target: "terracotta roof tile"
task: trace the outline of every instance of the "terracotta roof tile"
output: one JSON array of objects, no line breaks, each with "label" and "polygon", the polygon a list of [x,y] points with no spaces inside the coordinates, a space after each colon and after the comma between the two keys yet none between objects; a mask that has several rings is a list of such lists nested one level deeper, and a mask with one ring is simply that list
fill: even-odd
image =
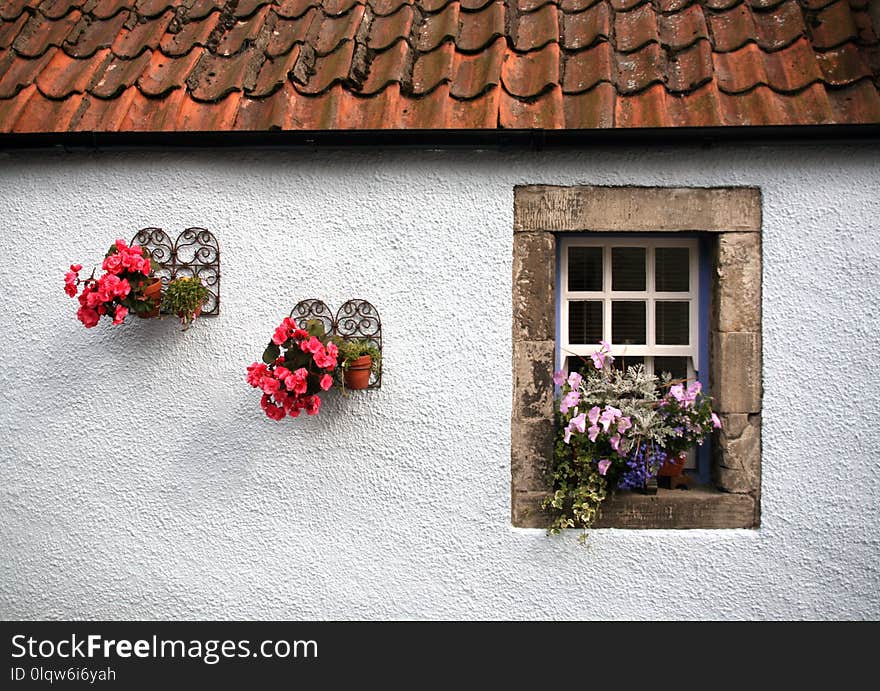
[{"label": "terracotta roof tile", "polygon": [[700,40],[689,48],[669,56],[667,63],[667,90],[674,93],[690,92],[712,80],[713,74],[712,51],[708,40]]},{"label": "terracotta roof tile", "polygon": [[575,13],[562,15],[563,47],[569,50],[576,50],[585,48],[591,45],[601,38],[606,40],[611,38],[612,12],[608,3],[600,2],[585,10]]},{"label": "terracotta roof tile", "polygon": [[665,15],[661,14],[658,18],[660,39],[662,44],[673,49],[681,49],[689,46],[701,39],[708,39],[709,35],[705,15],[698,5],[691,5],[682,11],[672,14]]},{"label": "terracotta roof tile", "polygon": [[237,0],[8,0],[0,4],[0,131],[161,131],[213,129],[530,128],[694,127],[737,125],[880,122],[880,40],[867,0]]},{"label": "terracotta roof tile", "polygon": [[375,94],[393,83],[399,84],[404,81],[408,62],[409,45],[406,41],[401,39],[390,48],[373,56],[368,68],[367,77],[356,93],[364,96]]},{"label": "terracotta roof tile", "polygon": [[236,20],[233,25],[229,27],[217,44],[215,52],[223,56],[231,56],[237,54],[249,45],[255,42],[263,27],[269,12],[269,7],[264,7],[258,11],[245,18]]},{"label": "terracotta roof tile", "polygon": [[276,57],[288,53],[295,45],[304,43],[311,24],[318,12],[315,8],[311,8],[295,19],[278,18],[271,32],[266,50],[267,56]]},{"label": "terracotta roof tile", "polygon": [[825,82],[833,86],[844,86],[863,78],[871,78],[873,75],[858,49],[853,44],[845,44],[839,48],[824,52],[817,53],[817,61],[822,71]]},{"label": "terracotta roof tile", "polygon": [[40,0],[8,0],[0,5],[0,19],[7,21],[13,21],[20,17],[28,9],[34,9],[39,4]]},{"label": "terracotta roof tile", "polygon": [[165,56],[161,51],[152,53],[150,63],[136,83],[138,88],[146,95],[152,97],[163,96],[176,89],[187,89],[187,80],[202,55],[199,51],[192,51],[178,58]]},{"label": "terracotta roof tile", "polygon": [[279,16],[290,19],[301,17],[304,14],[310,9],[318,6],[317,0],[277,0],[274,10]]},{"label": "terracotta roof tile", "polygon": [[600,83],[592,89],[586,92],[564,97],[564,110],[566,126],[570,128],[579,129],[610,128],[614,126],[614,118],[616,95],[616,91],[613,85],[609,83]]},{"label": "terracotta roof tile", "polygon": [[577,94],[593,89],[599,82],[606,82],[613,85],[615,62],[614,53],[610,43],[606,41],[602,41],[591,48],[569,56],[565,61],[564,78],[562,84],[563,92],[567,94]]},{"label": "terracotta roof tile", "polygon": [[370,25],[367,45],[369,49],[381,51],[387,48],[399,40],[408,38],[412,29],[413,17],[412,7],[408,5],[402,5],[397,11],[389,15],[375,17]]},{"label": "terracotta roof tile", "polygon": [[136,2],[133,0],[90,0],[86,2],[77,5],[94,17],[100,19],[107,19],[112,17],[124,9],[127,10],[134,9]]},{"label": "terracotta roof tile", "polygon": [[477,12],[461,12],[458,17],[459,27],[456,43],[458,50],[474,52],[483,49],[499,37],[505,37],[505,7],[503,2],[493,2]]},{"label": "terracotta roof tile", "polygon": [[39,13],[33,14],[15,38],[12,44],[19,55],[28,58],[40,57],[51,46],[60,47],[71,32],[80,21],[81,13],[75,10],[57,20],[52,20]]},{"label": "terracotta roof tile", "polygon": [[617,83],[618,91],[622,94],[630,94],[645,90],[649,85],[657,83],[663,83],[665,55],[658,43],[650,43],[637,52],[617,55],[617,68],[618,78]]},{"label": "terracotta roof tile", "polygon": [[113,45],[129,17],[129,11],[122,11],[109,19],[105,20],[93,20],[87,15],[82,16],[68,35],[62,47],[64,51],[73,58],[82,59],[90,58],[99,50],[108,48]]},{"label": "terracotta roof tile", "polygon": [[505,57],[506,47],[504,38],[499,38],[494,41],[487,50],[477,55],[468,55],[456,53],[456,57],[453,81],[450,88],[450,94],[453,98],[466,99],[474,98],[482,94],[491,87],[499,85],[501,81],[502,62]]},{"label": "terracotta roof tile", "polygon": [[98,79],[88,90],[92,94],[103,99],[109,99],[114,98],[133,85],[150,63],[151,54],[147,51],[140,54],[139,58],[131,59],[122,59],[112,56],[109,62],[103,66],[103,71]]},{"label": "terracotta roof tile", "polygon": [[[539,49],[552,42],[558,42],[560,33],[557,7],[553,4],[547,4],[532,12],[520,15],[518,21],[515,34],[514,49],[521,51],[527,51]],[[502,30],[498,35],[504,35],[503,26],[503,3],[494,3],[502,8]]]},{"label": "terracotta roof tile", "polygon": [[0,49],[4,49],[10,46],[18,36],[24,26],[29,20],[29,15],[22,13],[17,19],[13,19],[8,21],[4,20],[0,20]]},{"label": "terracotta roof tile", "polygon": [[629,12],[617,12],[615,16],[614,29],[617,39],[616,45],[618,50],[624,52],[631,52],[639,49],[651,42],[659,43],[660,39],[656,15],[651,4],[646,3]]},{"label": "terracotta roof tile", "polygon": [[[261,65],[253,86],[245,89],[247,95],[257,99],[266,97],[277,91],[279,87],[287,82],[300,53],[300,46],[296,46],[293,50],[275,58],[267,58]],[[248,98],[243,102],[249,102]]]},{"label": "terracotta roof tile", "polygon": [[445,43],[439,48],[428,53],[424,53],[417,57],[414,63],[412,77],[412,90],[415,95],[420,96],[431,92],[443,83],[451,80],[455,55],[455,46],[451,43]]},{"label": "terracotta roof tile", "polygon": [[311,42],[316,52],[320,56],[328,55],[336,50],[342,43],[353,40],[357,32],[364,14],[365,5],[355,5],[349,12],[336,16],[328,16],[318,17],[314,22],[318,26],[317,34]]},{"label": "terracotta roof tile", "polygon": [[502,128],[519,129],[560,129],[564,127],[564,111],[562,94],[560,87],[556,85],[551,87],[545,97],[539,101],[524,101],[513,97],[502,91],[500,105],[499,122]]},{"label": "terracotta roof tile", "polygon": [[819,11],[815,15],[809,16],[807,22],[809,31],[812,37],[813,46],[819,50],[832,48],[858,36],[858,30],[848,4],[846,0],[839,0]]},{"label": "terracotta roof tile", "polygon": [[148,19],[139,22],[130,29],[124,27],[112,45],[112,51],[117,56],[125,58],[134,58],[142,54],[145,50],[157,48],[170,23],[174,16],[173,12],[167,10],[164,14],[152,19]]},{"label": "terracotta roof tile", "polygon": [[354,41],[346,40],[339,44],[338,49],[324,56],[316,55],[314,65],[310,71],[308,82],[296,88],[302,93],[313,95],[319,94],[325,91],[335,84],[348,79],[354,52]]},{"label": "terracotta roof tile", "polygon": [[545,90],[554,88],[559,82],[559,61],[560,53],[558,44],[553,43],[539,50],[523,54],[508,52],[505,56],[502,66],[501,79],[506,91],[511,95],[523,99],[530,99],[540,94]]},{"label": "terracotta roof tile", "polygon": [[438,13],[425,15],[416,30],[416,49],[422,52],[432,51],[444,41],[454,41],[458,33],[459,15],[459,2],[451,2]]},{"label": "terracotta roof tile", "polygon": [[250,48],[230,57],[224,57],[207,53],[203,54],[199,62],[187,79],[188,92],[195,101],[212,102],[220,100],[232,92],[241,91],[249,72],[254,78],[262,63],[261,56]]},{"label": "terracotta roof tile", "polygon": [[82,7],[86,0],[45,0],[42,2],[36,2],[32,0],[31,2],[21,3],[31,8],[38,7],[39,12],[51,19],[58,19],[69,13],[72,9]]},{"label": "terracotta roof tile", "polygon": [[187,54],[196,47],[206,47],[209,38],[218,26],[221,18],[219,13],[214,12],[201,18],[185,22],[175,33],[166,33],[160,43],[160,48],[164,54],[173,57],[177,57]]},{"label": "terracotta roof tile", "polygon": [[61,50],[55,51],[52,58],[36,79],[36,85],[42,94],[53,99],[63,99],[75,93],[80,94],[86,91],[98,77],[112,58],[111,52],[106,48],[95,53],[88,59],[84,61],[69,56]]}]

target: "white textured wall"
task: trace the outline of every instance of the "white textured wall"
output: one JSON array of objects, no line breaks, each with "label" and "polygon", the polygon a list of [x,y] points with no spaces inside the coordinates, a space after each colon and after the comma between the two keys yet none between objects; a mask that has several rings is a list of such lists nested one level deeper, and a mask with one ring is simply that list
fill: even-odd
[{"label": "white textured wall", "polygon": [[[880,475],[878,267],[880,251],[880,146],[828,146],[595,149],[581,153],[415,152],[292,152],[0,154],[0,330],[4,338],[0,388],[0,618],[728,618],[880,618]],[[538,530],[513,529],[509,520],[510,319],[513,185],[530,184],[760,185],[764,196],[764,360],[765,370],[763,520],[758,531],[598,531],[584,550],[572,535],[553,539]],[[74,317],[76,303],[62,293],[62,274],[72,260],[89,266],[114,238],[154,224],[174,234],[188,225],[213,229],[222,246],[222,314],[182,334],[170,319],[85,330]],[[384,326],[386,370],[382,391],[329,400],[319,417],[268,421],[244,378],[246,364],[259,357],[275,325],[300,298],[321,297],[334,307],[349,297],[366,297],[379,307]]]}]

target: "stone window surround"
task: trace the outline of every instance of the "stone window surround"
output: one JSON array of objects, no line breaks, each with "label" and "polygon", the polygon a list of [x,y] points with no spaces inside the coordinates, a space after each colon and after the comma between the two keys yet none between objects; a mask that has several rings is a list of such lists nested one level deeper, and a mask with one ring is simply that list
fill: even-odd
[{"label": "stone window surround", "polygon": [[539,506],[551,487],[549,473],[554,441],[552,377],[556,344],[556,236],[565,233],[606,232],[699,232],[712,236],[712,286],[710,300],[710,389],[723,426],[713,444],[712,487],[687,490],[659,490],[657,496],[621,492],[606,501],[596,527],[639,528],[755,528],[760,522],[762,371],[761,320],[761,238],[762,206],[760,189],[750,187],[708,188],[561,186],[529,185],[514,188],[513,289],[513,405],[511,429],[511,520],[515,527],[547,527],[551,519]]}]

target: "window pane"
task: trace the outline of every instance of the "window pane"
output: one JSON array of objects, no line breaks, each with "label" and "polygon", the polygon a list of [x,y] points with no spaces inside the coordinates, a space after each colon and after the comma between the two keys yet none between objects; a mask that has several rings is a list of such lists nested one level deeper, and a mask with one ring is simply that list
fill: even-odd
[{"label": "window pane", "polygon": [[602,339],[603,305],[602,301],[570,301],[569,306],[569,343],[576,344],[596,344]]},{"label": "window pane", "polygon": [[655,305],[656,309],[656,344],[661,345],[689,345],[689,302],[658,301]]},{"label": "window pane", "polygon": [[612,291],[646,291],[646,249],[642,247],[613,247],[612,252]]},{"label": "window pane", "polygon": [[646,344],[646,303],[642,301],[612,301],[612,341],[613,345]]},{"label": "window pane", "polygon": [[568,291],[603,291],[603,286],[602,247],[568,247]]},{"label": "window pane", "polygon": [[569,356],[566,360],[566,370],[568,373],[577,372],[584,375],[591,370],[595,370],[592,362],[588,356],[584,356],[584,360],[577,356]]},{"label": "window pane", "polygon": [[687,292],[689,288],[689,249],[685,247],[674,247],[670,248],[657,248],[655,252],[655,278],[656,290],[660,292]]},{"label": "window pane", "polygon": [[654,372],[658,377],[663,373],[670,373],[673,379],[686,379],[688,374],[688,357],[658,357],[654,357]]},{"label": "window pane", "polygon": [[615,356],[613,363],[614,368],[622,371],[631,366],[636,365],[644,365],[645,358],[640,356],[627,356]]}]

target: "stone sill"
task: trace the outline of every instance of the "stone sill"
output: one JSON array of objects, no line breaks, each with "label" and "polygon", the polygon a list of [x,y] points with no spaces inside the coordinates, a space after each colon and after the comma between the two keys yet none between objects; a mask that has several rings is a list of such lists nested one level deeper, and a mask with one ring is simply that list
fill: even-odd
[{"label": "stone sill", "polygon": [[[647,495],[631,492],[617,492],[603,504],[601,516],[593,528],[648,529],[701,529],[756,528],[758,524],[758,513],[755,498],[750,495],[725,493],[711,487],[700,486],[685,490],[658,489],[657,495]],[[514,527],[546,528],[550,522],[549,515],[539,509],[544,493],[530,492],[528,497],[522,496],[523,503],[538,509],[514,516]]]}]

